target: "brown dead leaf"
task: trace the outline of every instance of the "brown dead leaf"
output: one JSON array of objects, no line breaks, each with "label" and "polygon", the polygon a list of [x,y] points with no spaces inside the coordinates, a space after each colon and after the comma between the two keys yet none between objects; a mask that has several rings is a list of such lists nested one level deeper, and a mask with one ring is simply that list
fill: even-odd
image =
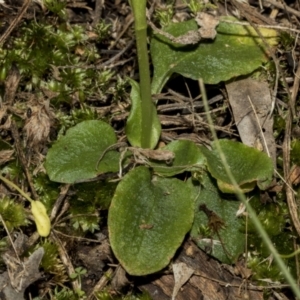
[{"label": "brown dead leaf", "polygon": [[[82,261],[83,265],[87,268],[89,273],[93,273],[95,274],[100,273],[102,272],[104,267],[105,267],[105,261],[112,261],[112,254],[110,246],[108,242],[108,240],[104,240],[100,245],[92,246],[88,246],[78,247],[77,252],[78,258]],[[95,261],[97,261],[97,264],[95,264]]]},{"label": "brown dead leaf", "polygon": [[77,48],[76,46],[75,53],[81,56],[83,56],[85,52],[85,51],[84,47],[82,47],[78,46]]},{"label": "brown dead leaf", "polygon": [[191,268],[186,265],[185,263],[179,262],[180,263],[173,264],[173,271],[175,284],[173,290],[172,296],[172,300],[175,300],[178,293],[181,288],[190,278],[194,272],[194,269]]},{"label": "brown dead leaf", "polygon": [[99,35],[97,33],[90,31],[88,32],[87,33],[87,34],[90,40],[91,38],[91,40],[94,39],[98,39],[99,37]]},{"label": "brown dead leaf", "polygon": [[14,150],[3,150],[1,151],[0,152],[0,165],[1,165],[13,159],[13,156]]},{"label": "brown dead leaf", "polygon": [[135,156],[141,155],[147,158],[154,160],[161,161],[172,162],[175,157],[175,154],[171,151],[167,150],[163,150],[157,149],[159,150],[146,149],[130,147],[128,149],[133,152]]},{"label": "brown dead leaf", "polygon": [[201,36],[201,38],[208,39],[213,39],[215,38],[217,33],[216,28],[217,27],[219,23],[219,19],[217,17],[207,13],[201,12],[199,12],[196,17],[195,19],[197,23],[200,27],[199,32]]},{"label": "brown dead leaf", "polygon": [[5,115],[6,117],[7,111],[7,106],[3,105],[2,106],[0,109],[0,122],[2,120]]},{"label": "brown dead leaf", "polygon": [[50,127],[52,120],[52,115],[49,109],[48,104],[39,104],[39,103],[34,106],[30,107],[31,111],[31,118],[27,119],[25,124],[24,129],[26,136],[27,145],[35,149],[40,149],[44,144],[48,138],[50,131]]},{"label": "brown dead leaf", "polygon": [[290,182],[294,185],[298,185],[300,182],[300,166],[295,165],[291,168],[289,176],[290,180]]},{"label": "brown dead leaf", "polygon": [[15,101],[15,96],[21,77],[19,70],[16,66],[17,65],[12,65],[12,66],[5,81],[5,90],[4,103],[9,106],[13,105],[14,99]]},{"label": "brown dead leaf", "polygon": [[44,254],[44,249],[41,247],[36,250],[26,259],[21,259],[17,256],[22,254],[25,248],[25,244],[28,238],[19,232],[16,240],[14,241],[14,245],[15,251],[9,250],[2,254],[2,258],[7,268],[7,271],[1,274],[0,277],[1,299],[7,299],[22,300],[24,299],[23,295],[26,288],[42,276],[39,271],[39,265],[41,261]]},{"label": "brown dead leaf", "polygon": [[252,275],[252,270],[248,268],[245,266],[245,262],[242,260],[238,260],[235,266],[234,267],[234,271],[235,275],[239,275],[244,279],[249,279]]},{"label": "brown dead leaf", "polygon": [[[272,101],[269,87],[267,81],[259,81],[251,78],[247,78],[231,82],[226,84],[226,87],[229,99],[236,125],[243,143],[251,147],[262,148],[267,153],[269,152],[275,166],[276,158],[276,146],[273,131],[273,118],[268,115],[271,109]],[[263,135],[262,137],[261,131],[263,131]],[[252,108],[251,101],[253,105]]]},{"label": "brown dead leaf", "polygon": [[111,283],[112,288],[116,291],[119,291],[124,287],[130,283],[127,277],[126,278],[126,273],[124,269],[119,265],[117,268]]}]

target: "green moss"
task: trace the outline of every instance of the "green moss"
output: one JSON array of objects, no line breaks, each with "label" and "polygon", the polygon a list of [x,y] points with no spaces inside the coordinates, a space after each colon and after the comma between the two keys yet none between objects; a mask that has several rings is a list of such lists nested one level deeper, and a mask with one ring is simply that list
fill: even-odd
[{"label": "green moss", "polygon": [[291,146],[291,151],[290,156],[291,154],[291,160],[294,164],[299,165],[300,165],[300,140],[296,139],[292,141]]},{"label": "green moss", "polygon": [[38,175],[33,178],[34,182],[34,187],[40,198],[45,205],[48,211],[52,208],[56,200],[59,195],[59,184],[49,181],[49,179],[47,175],[43,173],[39,173]]},{"label": "green moss", "polygon": [[[39,23],[35,21],[30,22],[21,28],[19,37],[14,39],[10,50],[0,49],[0,68],[2,72],[0,80],[4,80],[13,63],[17,65],[22,75],[22,81],[26,84],[25,88],[29,91],[48,90],[58,94],[51,99],[53,103],[65,102],[70,103],[76,98],[82,102],[91,97],[99,97],[99,92],[105,94],[109,87],[109,81],[114,74],[110,70],[99,71],[94,67],[94,63],[99,60],[100,56],[95,43],[90,43],[88,34],[83,27],[76,25],[70,25],[65,22],[50,24],[44,20],[40,20]],[[98,28],[98,33],[108,31],[107,27]]]},{"label": "green moss", "polygon": [[58,120],[59,124],[59,128],[57,140],[63,135],[64,135],[67,130],[68,129],[83,121],[89,120],[93,120],[97,119],[97,115],[96,111],[89,106],[83,103],[80,109],[73,109],[70,113],[69,115],[68,115],[61,111],[56,112],[56,119]]},{"label": "green moss", "polygon": [[100,209],[108,209],[116,187],[117,183],[104,182],[93,182],[78,184],[75,186],[76,192],[74,196],[70,200],[70,212],[71,216],[70,221],[74,231],[73,234],[89,231],[92,232],[99,229],[99,225],[100,221],[99,212]]},{"label": "green moss", "polygon": [[54,294],[52,298],[51,296],[51,299],[60,300],[80,300],[80,297],[76,293],[69,289],[65,287],[64,288],[56,287],[54,291]]},{"label": "green moss", "polygon": [[73,228],[77,230],[79,229],[83,231],[84,232],[88,231],[93,232],[96,230],[99,230],[100,216],[99,218],[97,210],[94,204],[89,201],[89,199],[83,199],[79,198],[76,196],[74,200],[74,198],[70,201],[70,205],[71,221]]},{"label": "green moss", "polygon": [[66,8],[67,1],[61,0],[44,0],[44,2],[43,2],[46,8],[53,13],[63,19],[66,19],[67,16],[65,8]]},{"label": "green moss", "polygon": [[39,247],[43,247],[45,252],[41,262],[41,267],[43,268],[44,272],[48,273],[52,275],[51,283],[54,285],[58,285],[62,286],[64,282],[68,282],[68,276],[66,272],[64,264],[62,262],[59,257],[58,246],[47,240],[43,241],[45,242],[39,244],[34,247],[33,251],[39,248]]},{"label": "green moss", "polygon": [[94,182],[78,184],[76,186],[77,193],[76,193],[79,199],[84,199],[99,208],[104,209],[108,209],[112,198],[114,194],[117,184],[116,182],[108,182],[102,181],[104,182]]},{"label": "green moss", "polygon": [[284,117],[283,119],[280,115],[276,115],[275,117],[274,115],[274,135],[276,139],[278,137],[284,132],[285,128],[285,122]]},{"label": "green moss", "polygon": [[13,180],[18,177],[19,178],[23,178],[23,175],[21,165],[15,160],[14,160],[5,165],[2,169],[2,174],[9,174],[11,180]]},{"label": "green moss", "polygon": [[266,259],[262,259],[257,257],[253,257],[253,258],[248,259],[248,268],[249,266],[252,270],[253,274],[251,279],[258,280],[259,280],[259,283],[263,284],[263,281],[260,280],[266,279],[274,281],[281,281],[285,280],[276,264],[272,263],[271,262],[270,260]]},{"label": "green moss", "polygon": [[[257,234],[251,234],[249,238],[248,242],[250,246],[249,250],[251,254],[250,258],[248,260],[248,267],[252,268],[253,275],[254,273],[253,279],[269,279],[275,281],[285,282],[284,276],[282,274],[276,263],[271,258],[269,249],[265,245],[260,238],[257,237]],[[287,232],[283,232],[275,236],[271,237],[272,242],[274,246],[280,254],[285,255],[290,254],[294,252],[294,243],[292,235]],[[296,272],[295,257],[284,260],[286,266],[296,278]]]},{"label": "green moss", "polygon": [[26,217],[26,212],[23,206],[24,205],[19,204],[12,200],[6,197],[5,197],[0,200],[0,214],[2,217],[8,230],[11,231],[16,228],[19,229],[20,226],[23,226],[28,225],[28,221]]},{"label": "green moss", "polygon": [[292,50],[292,49],[294,46],[295,39],[292,35],[287,32],[283,31],[281,31],[280,34],[280,42],[284,49],[287,50]]},{"label": "green moss", "polygon": [[97,300],[150,300],[152,299],[148,293],[146,292],[138,294],[132,294],[124,296],[114,296],[108,291],[110,290],[104,290],[96,293],[95,296]]}]

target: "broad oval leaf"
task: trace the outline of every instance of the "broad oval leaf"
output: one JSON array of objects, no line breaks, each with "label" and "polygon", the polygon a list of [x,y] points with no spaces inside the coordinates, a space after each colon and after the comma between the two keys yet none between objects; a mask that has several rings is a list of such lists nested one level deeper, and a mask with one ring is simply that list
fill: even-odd
[{"label": "broad oval leaf", "polygon": [[119,184],[114,195],[109,212],[108,220],[110,243],[115,255],[128,273],[132,275],[146,275],[160,270],[168,264],[174,255],[192,225],[194,214],[194,199],[191,187],[184,182],[177,179],[170,179],[158,177],[152,177],[148,168],[141,166],[130,171]]},{"label": "broad oval leaf", "polygon": [[212,151],[202,146],[202,153],[206,156],[208,169],[211,175],[215,178],[221,191],[225,193],[236,193],[235,189],[228,176],[224,167],[215,143],[219,143],[221,149],[225,157],[231,172],[237,183],[244,192],[248,192],[254,189],[256,182],[260,189],[266,189],[272,181],[273,169],[273,164],[271,158],[264,153],[254,148],[245,145],[241,143],[223,139],[212,143]]},{"label": "broad oval leaf", "polygon": [[160,149],[167,150],[171,151],[175,154],[175,158],[172,163],[169,164],[165,162],[150,162],[151,166],[158,175],[170,177],[181,173],[185,171],[193,171],[198,169],[202,167],[205,163],[205,157],[202,153],[200,149],[196,144],[191,141],[185,140],[177,140],[173,141],[166,146]]},{"label": "broad oval leaf", "polygon": [[47,154],[45,166],[46,167],[47,173],[52,181],[67,183],[74,183],[77,181],[96,177],[98,174],[106,172],[117,172],[119,159],[120,154],[116,151],[108,151],[101,160],[97,170],[96,167],[97,163],[103,152],[110,146],[116,143],[117,139],[113,129],[110,125],[102,121],[94,120],[88,120],[80,123],[67,131],[66,135],[60,138],[52,147]]},{"label": "broad oval leaf", "polygon": [[44,205],[41,201],[31,201],[31,211],[34,217],[34,220],[36,224],[37,230],[40,236],[45,237],[47,237],[50,233],[51,228],[51,224],[50,219],[47,213],[46,207]]},{"label": "broad oval leaf", "polygon": [[[250,26],[245,26],[223,22],[221,17],[220,23],[217,28],[217,35],[214,41],[205,40],[196,45],[189,46],[185,46],[174,44],[167,38],[157,35],[151,40],[151,54],[154,67],[154,75],[152,83],[152,94],[160,93],[162,88],[173,73],[178,73],[186,77],[197,80],[201,77],[206,84],[216,84],[222,81],[226,81],[234,77],[248,74],[261,66],[263,62],[268,60],[263,42],[258,37],[254,29]],[[165,30],[175,36],[179,36],[191,30],[197,30],[198,26],[194,20],[173,24]],[[271,45],[277,44],[277,34],[275,30],[269,29],[260,29],[261,33]],[[234,18],[223,17],[223,19],[234,21]]]},{"label": "broad oval leaf", "polygon": [[[142,146],[141,139],[142,141],[142,115],[141,106],[142,104],[140,96],[140,89],[138,83],[131,79],[129,79],[132,88],[130,97],[131,99],[131,110],[126,123],[126,135],[129,141],[132,146],[141,148]],[[152,126],[151,139],[151,143],[149,148],[154,149],[158,142],[160,136],[161,130],[161,125],[159,120],[157,114],[156,108],[154,106],[152,113]]]}]

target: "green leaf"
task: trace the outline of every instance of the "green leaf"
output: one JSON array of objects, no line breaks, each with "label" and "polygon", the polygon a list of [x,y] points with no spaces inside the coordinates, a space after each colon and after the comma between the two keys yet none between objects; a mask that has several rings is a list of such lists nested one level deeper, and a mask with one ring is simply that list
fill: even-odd
[{"label": "green leaf", "polygon": [[150,164],[156,173],[162,176],[166,176],[170,177],[181,173],[185,171],[191,171],[199,169],[199,167],[203,166],[205,162],[205,158],[200,149],[196,144],[190,141],[186,140],[178,140],[170,143],[165,147],[161,148],[161,150],[168,150],[174,152],[175,157],[174,161],[170,165],[165,162],[151,162]]},{"label": "green leaf", "polygon": [[[162,88],[173,73],[178,73],[186,77],[197,80],[201,77],[206,84],[216,84],[222,81],[226,81],[234,77],[248,74],[261,66],[263,62],[268,60],[263,43],[257,35],[254,29],[250,26],[244,26],[222,22],[222,19],[217,29],[218,33],[214,41],[205,40],[196,45],[189,46],[185,46],[174,44],[166,38],[157,34],[151,41],[151,53],[154,66],[154,75],[152,83],[152,94],[160,93]],[[175,36],[179,36],[191,30],[197,30],[198,26],[194,20],[173,24],[164,30]],[[272,45],[277,43],[275,30],[267,29],[260,29],[266,40]],[[223,17],[223,19],[235,21],[236,19],[227,17]]]},{"label": "green leaf", "polygon": [[[232,263],[240,254],[244,252],[245,242],[245,235],[242,231],[243,227],[243,219],[236,217],[236,213],[239,207],[240,202],[227,199],[222,199],[222,195],[220,194],[215,182],[209,175],[203,175],[201,181],[201,192],[196,201],[196,212],[193,226],[191,231],[191,235],[196,242],[197,240],[197,245],[204,250],[210,247],[211,251],[210,254],[217,258],[224,263]],[[224,228],[218,231],[222,241],[221,243],[217,234],[211,235],[205,233],[203,228],[207,227],[208,221],[206,214],[198,209],[200,204],[205,204],[209,210],[211,210],[223,220],[225,224]],[[199,194],[199,188],[195,188],[195,194]],[[230,258],[228,255],[229,252]]]},{"label": "green leaf", "polygon": [[[141,108],[142,102],[140,96],[140,91],[138,83],[131,79],[129,79],[132,88],[130,98],[131,96],[131,109],[126,125],[126,132],[127,138],[132,146],[141,148],[142,132],[142,115]],[[159,119],[157,115],[156,109],[154,106],[152,116],[153,114],[152,124],[151,143],[150,148],[152,149],[156,146],[160,136],[161,131],[161,127]]]},{"label": "green leaf", "polygon": [[52,181],[67,183],[73,183],[77,181],[96,177],[98,174],[108,172],[114,172],[118,171],[118,164],[120,154],[116,151],[108,151],[100,162],[97,171],[96,166],[98,161],[104,151],[111,145],[115,144],[117,141],[113,128],[108,124],[102,121],[94,120],[88,120],[80,123],[67,131],[66,135],[60,138],[52,147],[48,152],[45,165],[47,173]]},{"label": "green leaf", "polygon": [[74,273],[73,273],[68,276],[72,279],[74,279],[78,277],[78,274]]},{"label": "green leaf", "polygon": [[132,275],[146,275],[160,270],[168,264],[174,255],[192,225],[194,214],[194,199],[191,187],[182,181],[175,179],[169,179],[158,177],[152,177],[150,172],[146,167],[142,166],[131,170],[119,184],[117,188],[110,207],[108,219],[109,233],[111,246],[117,258],[128,273]]},{"label": "green leaf", "polygon": [[[261,209],[259,213],[258,214],[258,218],[264,228],[270,237],[272,237],[280,234],[284,230],[286,223],[286,216],[288,213],[284,203],[280,203],[280,205],[276,203],[266,203],[268,204],[263,204]],[[248,233],[251,233],[256,234],[256,229],[253,223],[251,218],[250,217],[248,224]]]},{"label": "green leaf", "polygon": [[[231,172],[243,192],[248,192],[255,188],[256,182],[260,189],[266,189],[272,181],[273,169],[273,164],[271,159],[264,153],[258,150],[245,145],[241,143],[223,139],[218,141],[219,144],[225,157]],[[216,146],[216,142],[212,142],[212,151],[204,147],[201,148],[204,155],[206,156],[208,169],[211,174],[216,180],[221,191],[225,193],[235,193],[235,189],[230,180],[223,165],[218,151]]]}]

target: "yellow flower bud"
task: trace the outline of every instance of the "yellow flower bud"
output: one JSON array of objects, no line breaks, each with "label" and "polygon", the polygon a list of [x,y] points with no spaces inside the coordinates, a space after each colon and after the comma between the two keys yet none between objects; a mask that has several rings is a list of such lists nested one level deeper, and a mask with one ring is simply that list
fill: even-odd
[{"label": "yellow flower bud", "polygon": [[43,203],[39,201],[31,201],[31,210],[36,224],[37,230],[40,236],[45,237],[47,237],[49,235],[51,228],[51,223],[45,207]]}]

